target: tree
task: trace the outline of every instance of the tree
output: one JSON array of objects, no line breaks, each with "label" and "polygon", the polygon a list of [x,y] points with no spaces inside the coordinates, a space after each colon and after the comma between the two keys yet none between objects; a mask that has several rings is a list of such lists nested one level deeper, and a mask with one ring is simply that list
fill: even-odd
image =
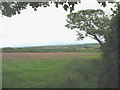
[{"label": "tree", "polygon": [[66,9],[66,12],[69,8],[71,13],[74,9],[74,5],[80,2],[68,2],[68,3],[64,1],[65,2],[2,2],[0,6],[0,9],[2,13],[2,15],[4,15],[8,17],[12,17],[14,15],[22,13],[21,12],[21,10],[26,9],[27,6],[31,6],[34,10],[35,11],[37,11],[37,8],[40,7],[48,7],[52,4],[50,3],[54,3],[57,9],[59,5],[62,5],[65,11]]},{"label": "tree", "polygon": [[89,9],[87,10],[83,10],[67,15],[67,20],[66,20],[68,24],[64,26],[66,26],[68,28],[73,29],[77,29],[78,40],[81,40],[85,38],[86,37],[91,37],[93,39],[97,40],[102,47],[102,43],[103,44],[106,37],[110,31],[109,26],[110,20],[108,16],[106,16],[104,12],[102,12],[104,11],[100,9],[94,10]]},{"label": "tree", "polygon": [[104,68],[101,70],[103,70],[100,76],[99,83],[98,82],[99,87],[112,88],[117,88],[118,86],[118,64],[120,55],[118,51],[119,39],[118,41],[120,34],[118,31],[120,27],[120,4],[116,4],[116,8],[117,6],[116,10],[113,11],[113,13],[110,25],[111,32],[109,34],[106,39],[106,41],[103,47],[103,61],[104,65],[100,65]]},{"label": "tree", "polygon": [[[74,6],[79,3],[80,3],[80,0],[76,0],[73,2],[69,2],[72,0],[64,0],[58,1],[60,0],[56,1],[58,0],[54,1],[56,0],[44,0],[44,2],[18,2],[15,0],[15,2],[9,2],[9,0],[5,2],[0,2],[0,10],[2,14],[3,15],[8,17],[12,17],[14,15],[19,14],[22,12],[20,11],[27,8],[27,6],[31,6],[36,12],[37,10],[37,8],[40,7],[48,7],[52,4],[50,3],[54,3],[57,9],[59,5],[62,5],[64,9],[64,10],[68,11],[66,10],[70,10],[70,14],[73,10],[74,12]],[[100,3],[102,3],[102,6],[106,6],[106,2],[99,2],[99,0],[96,0]],[[112,3],[111,1],[110,3]]]}]

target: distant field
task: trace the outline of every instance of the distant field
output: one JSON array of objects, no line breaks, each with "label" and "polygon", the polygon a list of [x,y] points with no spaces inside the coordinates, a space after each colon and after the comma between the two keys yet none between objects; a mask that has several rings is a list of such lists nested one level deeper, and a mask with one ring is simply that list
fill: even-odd
[{"label": "distant field", "polygon": [[68,53],[63,52],[65,53],[3,53],[2,55],[3,61],[2,65],[3,73],[3,88],[96,88],[97,86],[97,82],[99,78],[101,58],[100,53],[93,52],[75,53],[66,52]]},{"label": "distant field", "polygon": [[28,52],[35,53],[33,52],[38,53],[49,53],[54,52],[52,53],[58,52],[56,53],[61,52],[100,52],[100,45],[98,44],[85,44],[81,45],[64,45],[50,46],[40,46],[36,47],[38,46],[34,47],[11,47],[13,48],[9,47],[2,48],[2,52],[5,53],[30,53]]}]

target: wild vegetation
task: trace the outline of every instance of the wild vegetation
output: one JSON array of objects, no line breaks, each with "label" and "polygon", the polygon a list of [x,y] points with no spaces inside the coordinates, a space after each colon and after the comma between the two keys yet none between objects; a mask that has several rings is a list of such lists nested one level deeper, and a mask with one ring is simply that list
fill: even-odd
[{"label": "wild vegetation", "polygon": [[120,22],[120,4],[118,3],[116,3],[116,10],[113,10],[113,13],[110,26],[111,31],[108,35],[106,39],[106,42],[103,47],[103,62],[104,64],[102,70],[103,70],[101,74],[101,76],[99,82],[99,87],[112,88],[118,87],[118,69],[119,55],[120,57],[118,50],[119,40],[120,33],[119,32],[120,24],[119,26]]},{"label": "wild vegetation", "polygon": [[[72,21],[71,23],[68,19],[68,22],[72,28],[76,28],[76,26],[79,30],[83,29],[87,34],[84,36],[92,35],[95,37],[92,37],[99,41],[96,37],[97,34],[100,38],[102,36],[104,39],[104,43],[102,43],[101,47],[102,57],[98,55],[94,55],[89,56],[87,52],[92,53],[87,47],[86,55],[84,57],[80,56],[81,55],[69,57],[69,55],[59,57],[48,59],[43,60],[40,58],[34,59],[36,58],[31,58],[34,60],[30,60],[24,59],[25,57],[16,58],[16,60],[12,60],[12,57],[7,58],[5,58],[9,56],[3,56],[3,87],[55,87],[61,87],[61,88],[65,87],[69,87],[69,88],[73,87],[84,88],[82,87],[88,88],[86,87],[91,88],[95,87],[99,88],[117,88],[118,86],[118,55],[119,57],[118,50],[118,43],[119,45],[118,38],[119,35],[118,30],[120,25],[118,25],[120,20],[120,4],[116,2],[116,10],[113,10],[113,15],[111,15],[111,18],[102,17],[98,18],[97,16],[101,15],[101,13],[93,15],[95,17],[88,16],[93,20],[94,20],[92,24],[85,22],[86,20],[85,14],[81,15],[79,15],[81,12],[85,12],[83,13],[90,12],[98,12],[95,10],[86,10],[80,11],[77,13],[81,18],[81,20],[79,20],[75,17],[70,18]],[[11,8],[12,3],[2,3],[3,7],[5,7],[3,11],[2,9],[2,14],[9,17],[16,14],[16,12],[20,13],[21,10],[26,8],[26,7],[28,3],[18,3],[14,4]],[[81,53],[81,51],[76,51],[76,49],[74,48],[70,49],[69,47],[70,51],[67,48],[66,51],[63,51],[66,49],[48,49],[44,51],[40,48],[38,52],[43,51],[41,52],[48,52],[53,50],[53,52],[72,52],[73,53],[72,51]],[[15,50],[15,48],[5,48],[4,47],[3,52],[10,52],[8,51],[15,52],[23,52],[24,50],[20,48],[20,49]],[[30,5],[35,9],[40,6],[45,6],[43,5],[46,4],[40,5],[43,3],[30,3]],[[78,32],[78,35],[81,39],[84,38],[83,34],[80,33],[82,32]],[[26,52],[37,52],[34,47],[33,51],[28,51],[31,49],[26,49],[25,47],[25,50],[29,50]],[[84,22],[84,26],[80,26],[80,21],[82,20]],[[94,53],[99,54],[99,52],[96,52],[97,48],[94,48]],[[61,5],[63,5],[65,10],[66,10],[67,5],[63,4]],[[75,16],[77,14],[75,13],[69,14]],[[100,26],[96,28],[97,27],[93,27],[100,24]],[[17,7],[15,6],[20,6],[21,4],[21,8]],[[92,27],[87,27],[87,30],[85,26],[86,26],[90,26]],[[19,53],[15,56],[20,55]],[[69,28],[69,25],[66,26]],[[17,9],[13,8],[16,7]],[[102,18],[102,21],[98,21],[101,20]],[[105,4],[104,1],[103,4]],[[5,55],[5,53],[2,54]],[[74,4],[73,7],[74,9]],[[94,18],[96,17],[97,19]]]},{"label": "wild vegetation", "polygon": [[[93,88],[98,87],[98,84],[97,84],[101,70],[101,66],[98,64],[103,62],[101,62],[101,58],[100,45],[98,44],[86,44],[84,45],[70,45],[50,46],[32,47],[12,48],[3,48],[2,58],[3,58],[2,64],[3,74],[3,81],[2,79],[3,84],[3,88]],[[33,50],[33,52],[30,51]]]},{"label": "wild vegetation", "polygon": [[3,71],[3,88],[94,88],[98,87],[97,82],[99,80],[99,76],[101,71],[100,63],[102,63],[100,53],[3,53],[3,67],[2,65]]},{"label": "wild vegetation", "polygon": [[98,41],[101,47],[101,51],[103,52],[102,58],[103,56],[103,65],[100,65],[103,67],[101,75],[99,82],[99,86],[102,87],[111,88],[118,87],[118,35],[119,37],[118,33],[120,13],[120,4],[118,3],[116,3],[116,10],[113,10],[113,14],[110,16],[105,15],[105,13],[101,10],[93,10],[89,9],[87,10],[83,10],[73,13],[69,14],[67,20],[68,24],[66,26],[67,28],[74,29],[78,29],[78,39],[82,39],[88,36]]}]

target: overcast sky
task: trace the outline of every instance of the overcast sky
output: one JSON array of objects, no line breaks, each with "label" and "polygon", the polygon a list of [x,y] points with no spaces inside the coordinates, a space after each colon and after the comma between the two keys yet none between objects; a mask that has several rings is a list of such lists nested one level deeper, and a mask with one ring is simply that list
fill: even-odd
[{"label": "overcast sky", "polygon": [[[55,5],[51,5],[50,7],[45,8],[39,7],[37,11],[34,11],[31,7],[27,7],[27,10],[24,10],[20,13],[22,14],[12,16],[12,18],[11,18],[4,16],[0,17],[0,47],[7,47],[26,46],[36,46],[49,45],[53,45],[70,44],[74,44],[91,43],[96,43],[98,42],[90,38],[85,38],[85,39],[81,41],[77,41],[76,30],[72,30],[68,29],[65,27],[66,23],[66,19],[68,14],[69,14],[69,10],[67,13],[62,7],[63,6],[59,6],[59,8],[56,8]],[[79,10],[86,9],[102,9],[108,14],[110,14],[110,7],[113,7],[113,5],[111,4],[104,8],[99,5],[95,0],[81,0],[81,3],[75,6],[75,12]]]}]

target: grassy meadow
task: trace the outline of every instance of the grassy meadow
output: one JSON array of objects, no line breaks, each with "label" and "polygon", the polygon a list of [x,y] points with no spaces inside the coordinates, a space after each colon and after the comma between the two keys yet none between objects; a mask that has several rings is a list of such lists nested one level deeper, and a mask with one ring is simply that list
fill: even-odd
[{"label": "grassy meadow", "polygon": [[53,53],[55,52],[39,53],[2,53],[2,67],[3,73],[2,71],[3,76],[2,78],[3,88],[97,88],[97,82],[99,78],[99,76],[101,72],[101,53],[99,52],[95,52],[98,50],[92,51],[90,53],[89,48],[87,52],[87,50],[83,52],[59,52]]}]

